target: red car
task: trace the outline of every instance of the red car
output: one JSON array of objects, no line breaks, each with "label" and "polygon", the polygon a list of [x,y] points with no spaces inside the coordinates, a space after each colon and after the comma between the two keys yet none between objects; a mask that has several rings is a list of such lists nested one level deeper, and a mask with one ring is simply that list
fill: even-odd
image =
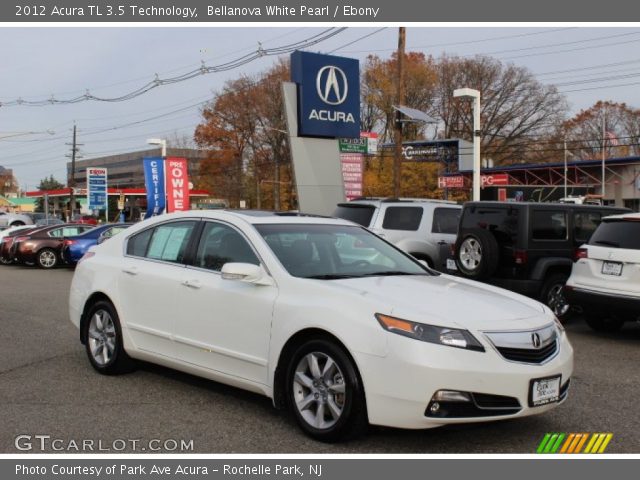
[{"label": "red car", "polygon": [[44,227],[25,235],[15,237],[12,245],[10,251],[11,258],[17,263],[26,264],[35,264],[41,268],[48,269],[53,268],[61,262],[61,252],[65,237],[74,236],[78,235],[89,229],[93,228],[93,225],[73,224],[64,224]]},{"label": "red car", "polygon": [[0,239],[0,263],[4,265],[8,265],[13,263],[13,259],[10,253],[10,250],[15,238],[27,235],[43,227],[38,227],[32,226],[28,228],[22,228],[7,234]]},{"label": "red car", "polygon": [[72,223],[77,224],[85,224],[94,225],[94,226],[98,224],[98,220],[96,217],[89,215],[75,215],[72,220]]}]

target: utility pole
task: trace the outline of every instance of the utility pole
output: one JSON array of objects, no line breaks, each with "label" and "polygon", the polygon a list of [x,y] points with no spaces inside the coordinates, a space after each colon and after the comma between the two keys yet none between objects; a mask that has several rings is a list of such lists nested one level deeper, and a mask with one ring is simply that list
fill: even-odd
[{"label": "utility pole", "polygon": [[78,146],[82,144],[77,144],[77,127],[74,121],[72,144],[66,143],[66,145],[71,145],[71,154],[66,155],[66,157],[71,158],[71,174],[68,180],[68,186],[70,189],[70,202],[69,217],[69,221],[71,221],[73,217],[73,213],[75,206],[75,164],[76,158],[81,158],[77,156],[78,149],[79,150]]},{"label": "utility pole", "polygon": [[[395,133],[395,151],[393,167],[394,195],[398,199],[401,195],[401,173],[402,151],[402,129],[401,112],[396,110]],[[405,102],[405,71],[404,67],[406,36],[405,27],[399,27],[397,58],[397,105],[402,106]]]},{"label": "utility pole", "polygon": [[606,110],[603,115],[602,124],[602,163],[601,167],[602,173],[601,171],[602,181],[601,191],[602,197],[602,203],[604,204],[605,191],[606,185],[606,169],[605,165],[606,151]]}]

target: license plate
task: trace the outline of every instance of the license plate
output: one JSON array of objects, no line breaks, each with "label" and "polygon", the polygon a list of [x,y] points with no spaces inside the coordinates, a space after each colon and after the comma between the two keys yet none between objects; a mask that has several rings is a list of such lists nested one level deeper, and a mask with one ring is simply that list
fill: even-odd
[{"label": "license plate", "polygon": [[457,270],[457,266],[456,265],[455,260],[451,259],[447,259],[446,262],[446,268],[449,270]]},{"label": "license plate", "polygon": [[620,276],[622,271],[622,263],[616,262],[610,262],[604,261],[606,262],[603,262],[602,270],[602,274],[607,275],[609,275]]},{"label": "license plate", "polygon": [[558,402],[560,398],[560,394],[561,376],[558,376],[536,379],[531,380],[530,385],[529,403],[532,407],[545,405],[548,404]]}]

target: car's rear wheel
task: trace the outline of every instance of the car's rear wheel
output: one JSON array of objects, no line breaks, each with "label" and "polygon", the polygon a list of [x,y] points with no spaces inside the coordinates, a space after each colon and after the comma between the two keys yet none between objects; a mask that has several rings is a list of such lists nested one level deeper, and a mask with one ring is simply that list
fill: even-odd
[{"label": "car's rear wheel", "polygon": [[604,315],[605,314],[600,315],[592,313],[584,313],[584,318],[586,322],[594,331],[606,333],[611,333],[620,330],[625,322],[623,318]]},{"label": "car's rear wheel", "polygon": [[84,323],[86,329],[84,333],[86,351],[91,365],[101,374],[110,375],[126,373],[134,369],[134,362],[127,354],[124,348],[120,323],[116,310],[110,302],[102,300],[95,303],[88,312],[87,319]]},{"label": "car's rear wheel", "polygon": [[493,234],[483,229],[474,229],[463,233],[459,238],[456,244],[456,253],[455,260],[459,271],[463,276],[474,279],[484,279],[492,275],[497,269],[499,257],[499,249],[498,244]]},{"label": "car's rear wheel", "polygon": [[288,402],[297,422],[305,433],[318,440],[326,442],[333,442],[356,436],[361,433],[367,426],[366,406],[361,381],[352,361],[342,348],[330,340],[319,339],[308,341],[301,345],[292,356],[288,366],[286,387],[288,391]]},{"label": "car's rear wheel", "polygon": [[557,273],[549,276],[543,285],[540,296],[540,300],[550,308],[559,320],[563,321],[568,319],[572,312],[571,306],[564,295],[564,287],[569,277],[565,274]]},{"label": "car's rear wheel", "polygon": [[44,248],[37,253],[36,262],[39,267],[45,269],[50,269],[55,267],[58,263],[58,256],[55,251],[49,248]]}]

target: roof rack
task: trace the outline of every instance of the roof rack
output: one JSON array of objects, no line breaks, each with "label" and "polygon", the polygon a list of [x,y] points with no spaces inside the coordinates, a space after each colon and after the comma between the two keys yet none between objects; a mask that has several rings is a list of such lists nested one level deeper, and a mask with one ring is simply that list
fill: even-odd
[{"label": "roof rack", "polygon": [[414,202],[424,202],[443,203],[452,204],[457,202],[447,200],[437,199],[422,198],[400,197],[369,197],[363,196],[361,197],[357,197],[352,200],[353,201],[367,200],[372,201],[379,201],[384,203],[401,202],[405,202],[409,203]]}]

